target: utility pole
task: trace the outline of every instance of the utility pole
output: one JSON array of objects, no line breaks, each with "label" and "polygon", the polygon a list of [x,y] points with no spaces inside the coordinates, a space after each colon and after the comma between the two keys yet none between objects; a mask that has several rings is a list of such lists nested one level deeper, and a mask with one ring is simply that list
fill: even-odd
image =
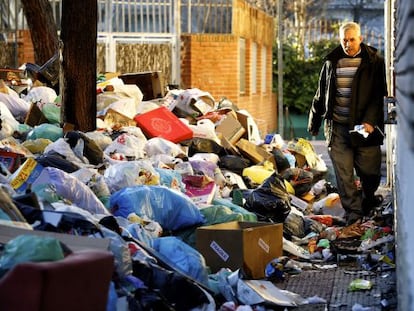
[{"label": "utility pole", "polygon": [[278,22],[277,33],[277,46],[278,50],[277,54],[278,60],[278,103],[277,101],[278,107],[278,133],[284,138],[284,127],[283,114],[284,116],[283,109],[283,43],[282,45],[283,39],[283,11],[283,0],[278,0],[277,15]]}]

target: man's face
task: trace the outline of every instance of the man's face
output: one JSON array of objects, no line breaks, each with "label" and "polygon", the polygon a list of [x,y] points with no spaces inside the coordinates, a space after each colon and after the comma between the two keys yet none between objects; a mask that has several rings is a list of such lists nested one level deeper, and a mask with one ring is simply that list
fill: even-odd
[{"label": "man's face", "polygon": [[354,56],[359,50],[360,48],[360,44],[362,41],[362,37],[353,29],[349,29],[342,33],[341,33],[340,37],[341,41],[341,45],[345,53],[350,56]]}]

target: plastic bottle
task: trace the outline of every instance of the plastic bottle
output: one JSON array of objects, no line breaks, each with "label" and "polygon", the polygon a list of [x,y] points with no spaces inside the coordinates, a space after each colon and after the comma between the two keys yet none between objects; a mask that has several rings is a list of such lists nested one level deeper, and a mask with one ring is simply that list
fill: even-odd
[{"label": "plastic bottle", "polygon": [[312,238],[308,243],[308,249],[310,254],[314,254],[312,253],[316,252],[317,248],[318,248],[317,244],[317,240],[316,238]]},{"label": "plastic bottle", "polygon": [[345,211],[343,207],[342,206],[339,194],[335,193],[330,193],[325,197],[314,203],[312,207],[314,213],[316,214],[320,214],[336,216],[341,218],[345,216]]}]

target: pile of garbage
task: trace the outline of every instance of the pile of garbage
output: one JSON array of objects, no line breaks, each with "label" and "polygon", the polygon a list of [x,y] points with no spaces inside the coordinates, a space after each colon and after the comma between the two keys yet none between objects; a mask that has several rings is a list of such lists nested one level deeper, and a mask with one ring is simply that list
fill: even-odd
[{"label": "pile of garbage", "polygon": [[[381,207],[366,221],[345,226],[345,212],[334,184],[327,179],[328,167],[309,141],[303,138],[286,141],[278,133],[261,133],[250,112],[239,108],[227,99],[215,100],[208,92],[197,89],[172,89],[163,97],[145,101],[137,85],[125,84],[120,78],[97,80],[97,128],[94,132],[64,131],[60,124],[60,100],[54,89],[39,84],[19,94],[0,80],[0,177],[2,205],[0,209],[0,225],[23,227],[28,230],[41,230],[110,240],[110,249],[115,259],[115,273],[108,294],[108,310],[115,310],[121,306],[139,310],[265,310],[269,306],[292,307],[321,301],[312,297],[299,297],[277,288],[274,281],[313,267],[312,263],[336,264],[341,255],[364,254],[376,259],[366,263],[365,269],[393,268],[394,260],[392,218],[392,206]],[[226,232],[216,231],[222,225],[235,223],[242,227],[229,227],[245,236],[262,226],[267,228],[254,245],[259,244],[253,266],[260,261],[262,249],[264,264],[250,268],[246,254],[223,248]],[[201,228],[214,228],[215,240],[202,240]],[[242,262],[233,266],[228,257],[241,256]],[[214,271],[210,267],[218,261],[223,267]]]}]

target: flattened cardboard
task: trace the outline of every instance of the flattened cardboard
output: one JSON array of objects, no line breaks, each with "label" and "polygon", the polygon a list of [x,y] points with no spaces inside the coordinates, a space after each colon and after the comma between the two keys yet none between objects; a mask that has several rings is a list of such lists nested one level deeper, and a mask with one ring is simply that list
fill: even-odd
[{"label": "flattened cardboard", "polygon": [[246,114],[241,111],[237,111],[236,114],[238,120],[245,130],[245,132],[243,136],[242,137],[249,141],[253,143],[258,143],[260,140],[260,136],[259,131],[255,122],[252,117],[247,114]]},{"label": "flattened cardboard", "polygon": [[234,221],[215,225],[198,227],[196,231],[196,248],[202,254],[211,270],[213,274],[222,268],[228,268],[234,271],[241,268],[252,279],[263,278],[266,265],[272,260],[283,255],[283,224],[278,224],[263,222],[242,222]]},{"label": "flattened cardboard", "polygon": [[248,158],[254,163],[252,164],[257,164],[267,160],[273,163],[273,164],[276,169],[276,163],[273,155],[267,151],[262,147],[255,144],[243,138],[241,138],[236,144],[236,146],[239,150],[241,154],[242,154]]},{"label": "flattened cardboard", "polygon": [[245,130],[238,120],[230,113],[228,113],[224,119],[220,122],[220,124],[216,126],[216,132],[221,133],[223,137],[225,137],[231,144],[235,144],[243,135],[245,132]]},{"label": "flattened cardboard", "polygon": [[41,124],[49,122],[41,110],[34,101],[30,106],[28,113],[27,113],[25,118],[24,123],[32,127],[34,127]]}]

